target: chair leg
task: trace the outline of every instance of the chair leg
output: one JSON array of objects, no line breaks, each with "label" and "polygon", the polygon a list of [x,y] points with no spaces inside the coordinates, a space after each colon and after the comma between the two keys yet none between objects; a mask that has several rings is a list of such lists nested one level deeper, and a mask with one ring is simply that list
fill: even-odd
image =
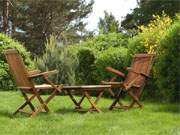
[{"label": "chair leg", "polygon": [[132,108],[135,104],[137,102],[134,100],[128,105],[128,109]]},{"label": "chair leg", "polygon": [[[39,90],[35,89],[32,89],[33,94],[29,99],[28,97],[23,91],[22,94],[25,99],[27,101],[19,107],[14,113],[15,114],[21,110],[27,105],[29,105],[29,107],[30,107],[32,111],[31,116],[35,116],[35,115],[43,110],[43,109],[47,112],[49,112],[49,109],[47,105],[50,101],[51,100],[52,100],[55,95],[56,97],[57,92],[61,92],[61,90],[63,86],[61,84],[61,86],[57,88],[55,86],[54,90],[48,98],[44,101],[39,94]],[[36,97],[40,103],[40,104],[35,110],[35,108],[31,102],[31,100],[32,100]]]},{"label": "chair leg", "polygon": [[[58,92],[60,91],[54,90],[50,96],[45,100],[46,105],[47,104],[56,96],[57,92]],[[60,93],[58,93],[58,94],[59,94]]]},{"label": "chair leg", "polygon": [[[135,96],[130,90],[128,93],[139,106],[141,109],[143,106],[139,100],[137,96]],[[134,104],[133,102],[131,106],[135,105]]]},{"label": "chair leg", "polygon": [[36,90],[33,90],[35,95],[40,103],[41,104],[37,107],[36,111],[32,112],[31,117],[35,116],[35,115],[43,110],[43,109],[47,112],[49,112],[49,109],[47,105],[49,101],[50,102],[51,99],[56,95],[57,91],[60,91],[55,89],[51,95],[44,101]]},{"label": "chair leg", "polygon": [[28,104],[32,111],[35,111],[35,107],[33,105],[30,101],[35,98],[35,95],[32,95],[29,99],[28,96],[24,93],[22,93],[24,97],[28,103]]},{"label": "chair leg", "polygon": [[47,112],[49,112],[49,109],[47,105],[43,99],[42,99],[38,93],[36,93],[36,96],[40,103],[41,105],[37,108],[42,110],[43,109]]},{"label": "chair leg", "polygon": [[[109,108],[109,110],[111,110],[115,107],[117,103],[119,103],[121,91],[121,89],[116,96],[113,97],[115,98],[113,102]],[[123,104],[121,103],[120,103],[121,105]]]},{"label": "chair leg", "polygon": [[109,89],[108,90],[108,91],[113,98],[115,95],[111,88]]},{"label": "chair leg", "polygon": [[[108,89],[108,90],[110,94],[113,98],[116,98],[114,92],[113,93],[112,89]],[[124,106],[123,105],[120,101],[119,99],[118,103],[120,106]]]},{"label": "chair leg", "polygon": [[32,95],[29,99],[28,96],[23,92],[22,91],[23,98],[24,96],[25,102],[12,114],[14,115],[18,113],[20,109],[21,111],[26,105],[30,105],[29,106],[33,112],[34,110],[35,112],[35,108],[31,102],[31,99],[32,101],[35,97],[35,95]]},{"label": "chair leg", "polygon": [[35,112],[34,110],[31,115],[31,117],[32,117],[36,116],[40,111],[41,113],[43,109],[47,112],[49,112],[49,109],[47,105],[50,100],[54,97],[56,92],[53,93],[55,94],[53,94],[46,99],[45,101],[41,98],[39,94],[36,95],[37,99],[39,100],[40,104],[37,108]]},{"label": "chair leg", "polygon": [[47,105],[53,98],[54,97],[56,96],[57,92],[62,92],[60,91],[56,89],[55,89],[49,97],[44,101],[37,92],[36,95],[36,96],[40,103],[40,105],[37,109],[36,111],[32,112],[31,117],[33,117],[37,115],[38,113],[42,111],[43,108],[46,112],[49,112],[49,109]]},{"label": "chair leg", "polygon": [[42,111],[42,106],[40,106],[35,110],[37,111],[32,112],[30,116],[30,117],[34,117],[35,116],[40,112]]},{"label": "chair leg", "polygon": [[45,104],[47,105],[57,94],[58,93],[59,95],[62,91],[63,85],[61,85],[57,87],[53,85],[54,86],[54,90],[49,97],[45,100]]}]

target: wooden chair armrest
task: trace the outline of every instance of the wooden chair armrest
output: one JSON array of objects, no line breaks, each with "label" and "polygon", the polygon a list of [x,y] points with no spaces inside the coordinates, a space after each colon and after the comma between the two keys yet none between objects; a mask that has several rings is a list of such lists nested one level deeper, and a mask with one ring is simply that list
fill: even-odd
[{"label": "wooden chair armrest", "polygon": [[122,87],[123,83],[124,82],[111,82],[101,81],[101,84],[106,85],[111,85],[112,88]]},{"label": "wooden chair armrest", "polygon": [[30,78],[34,78],[44,76],[52,75],[53,74],[57,74],[58,72],[58,70],[53,70],[51,71],[44,72],[40,73],[34,74],[27,76]]},{"label": "wooden chair armrest", "polygon": [[142,72],[138,72],[133,69],[134,68],[128,67],[127,66],[126,70],[134,72],[134,73],[142,75],[148,78],[149,78],[151,77],[147,74]]},{"label": "wooden chair armrest", "polygon": [[141,72],[140,73],[140,74],[148,78],[152,78],[150,76],[145,73]]},{"label": "wooden chair armrest", "polygon": [[32,70],[34,71],[29,71],[28,74],[30,77],[32,75],[41,73],[41,71],[39,70]]},{"label": "wooden chair armrest", "polygon": [[137,79],[138,79],[140,75],[139,75],[132,80],[132,81],[127,84],[123,84],[124,88],[124,89],[128,91],[131,87],[136,86],[135,84],[134,84]]},{"label": "wooden chair armrest", "polygon": [[119,76],[125,78],[125,74],[111,67],[106,67],[106,70],[112,73],[114,73],[114,74]]},{"label": "wooden chair armrest", "polygon": [[33,88],[31,87],[17,87],[18,89],[25,90],[31,90]]}]

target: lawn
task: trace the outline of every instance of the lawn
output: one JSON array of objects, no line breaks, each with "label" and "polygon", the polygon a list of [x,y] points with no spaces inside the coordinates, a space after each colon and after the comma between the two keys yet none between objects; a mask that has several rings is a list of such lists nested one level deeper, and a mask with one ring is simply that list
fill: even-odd
[{"label": "lawn", "polygon": [[[13,110],[14,112],[16,108],[23,100],[19,92],[0,92],[0,135],[44,135],[48,134],[53,135],[180,135],[180,106],[177,104],[167,104],[143,102],[145,106],[143,110],[137,109],[138,108],[127,111],[118,110],[108,111],[108,107],[112,101],[109,99],[105,99],[105,98],[100,101],[99,105],[103,112],[101,113],[80,113],[73,111],[74,106],[67,96],[57,96],[49,105],[51,112],[47,114],[40,114],[33,118],[30,118],[25,115],[19,114],[15,116],[12,116]],[[87,106],[87,101],[84,105]]]}]

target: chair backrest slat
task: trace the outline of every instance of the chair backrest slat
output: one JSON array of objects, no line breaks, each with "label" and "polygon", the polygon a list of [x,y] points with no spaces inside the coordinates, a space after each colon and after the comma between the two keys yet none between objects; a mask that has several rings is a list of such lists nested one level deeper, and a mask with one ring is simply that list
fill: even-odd
[{"label": "chair backrest slat", "polygon": [[23,62],[22,58],[19,53],[18,50],[14,49],[9,49],[5,51],[5,53],[6,59],[10,69],[11,73],[13,76],[18,87],[33,87],[33,83],[32,81],[28,79],[28,73]]},{"label": "chair backrest slat", "polygon": [[[145,75],[149,75],[154,61],[154,56],[156,55],[152,54],[136,54],[133,58],[131,66],[132,70],[136,71],[137,72],[141,72],[147,74]],[[139,75],[130,70],[128,73],[127,78],[126,76],[125,84],[127,84],[131,82],[133,80]],[[137,80],[136,80],[134,84],[137,85],[144,86],[146,78],[145,76],[139,76]]]}]

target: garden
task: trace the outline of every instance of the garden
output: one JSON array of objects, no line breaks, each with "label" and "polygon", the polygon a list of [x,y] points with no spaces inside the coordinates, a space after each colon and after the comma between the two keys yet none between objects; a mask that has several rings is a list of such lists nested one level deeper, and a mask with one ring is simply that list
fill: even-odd
[{"label": "garden", "polygon": [[[131,14],[133,20],[129,21],[128,14],[125,20],[121,22],[121,26],[112,13],[104,12],[104,18],[99,18],[98,29],[98,33],[82,30],[84,25],[76,20],[81,19],[91,12],[94,1],[87,3],[83,0],[79,0],[80,3],[73,2],[69,2],[70,6],[65,2],[57,1],[48,4],[48,0],[44,0],[44,4],[30,2],[13,2],[15,10],[9,9],[9,28],[4,29],[5,23],[0,32],[0,118],[0,133],[3,135],[33,134],[37,135],[46,134],[62,134],[66,135],[75,134],[81,135],[85,134],[90,135],[94,134],[105,135],[163,135],[180,135],[180,92],[179,84],[180,72],[179,68],[180,64],[180,9],[175,7],[173,12],[170,10],[175,1],[170,4],[159,0],[155,2],[147,2],[139,1],[139,7],[136,7]],[[153,54],[155,56],[149,73],[145,73],[139,71],[127,70],[127,66],[133,68],[133,63],[137,54],[149,55]],[[14,54],[14,52],[6,53],[8,49],[16,49],[24,64],[28,72],[33,71],[27,78],[33,78],[32,84],[25,86],[19,84],[25,80],[21,77],[25,69],[19,68],[20,62],[16,65],[17,69],[12,72],[11,62],[18,61],[18,58],[9,58],[8,54]],[[142,91],[138,96],[134,91],[130,94],[131,87],[141,87],[133,85],[133,80],[130,84],[126,85],[127,79],[131,72],[147,79],[143,82]],[[27,14],[39,13],[37,9],[42,10],[47,6],[50,8],[46,11],[57,19],[42,21],[43,15],[39,14],[40,18],[36,20]],[[125,105],[131,101],[136,102],[139,107],[133,107],[134,103],[127,109],[118,109],[114,106],[113,110],[109,110],[110,107],[117,98],[116,104],[120,104],[118,95],[119,91]],[[83,96],[82,105],[88,111],[79,112],[73,108],[81,109],[80,103],[74,101],[74,98],[80,100]],[[40,93],[40,88],[36,88],[34,84],[43,84],[44,89],[53,89],[54,93],[51,91],[44,91]],[[19,113],[26,105],[30,106],[24,109],[29,112],[36,112],[32,113],[33,117],[23,113]],[[63,7],[69,8],[67,12],[56,5],[61,3]],[[17,114],[13,115],[14,111],[25,101],[24,105],[17,110]],[[93,87],[94,92],[88,94],[89,86]],[[70,12],[71,8],[78,8],[78,13],[74,12]],[[99,93],[102,94],[98,103],[95,101]],[[31,105],[31,102],[37,106],[37,113]],[[14,21],[17,28],[17,32],[13,31]],[[164,7],[158,8],[154,5],[164,4]],[[147,17],[138,19],[140,13]],[[107,71],[107,67],[111,67],[116,70]],[[108,88],[108,91],[102,91],[102,87]],[[63,16],[58,15],[59,12],[64,12]],[[48,71],[52,71],[52,75],[48,76]],[[43,109],[49,113],[39,112]],[[45,85],[47,81],[51,88]],[[115,77],[112,72],[117,72]],[[16,80],[19,76],[20,83]],[[33,7],[34,11],[27,7]],[[77,24],[73,25],[75,19]],[[37,25],[40,20],[42,24]],[[102,82],[109,82],[106,85]],[[46,32],[44,32],[45,27],[47,27]],[[123,81],[123,85],[118,85]],[[99,91],[94,89],[99,87]],[[33,100],[35,96],[38,100]],[[38,107],[38,102],[42,105]],[[149,3],[150,7],[146,8]],[[60,34],[58,32],[63,29]],[[121,78],[125,75],[125,79]],[[12,20],[15,16],[15,21]],[[35,26],[30,28],[33,24]],[[94,108],[96,112],[92,111]],[[0,2],[1,6],[4,5]],[[17,71],[18,75],[14,72]],[[34,96],[31,96],[33,92]]]}]

